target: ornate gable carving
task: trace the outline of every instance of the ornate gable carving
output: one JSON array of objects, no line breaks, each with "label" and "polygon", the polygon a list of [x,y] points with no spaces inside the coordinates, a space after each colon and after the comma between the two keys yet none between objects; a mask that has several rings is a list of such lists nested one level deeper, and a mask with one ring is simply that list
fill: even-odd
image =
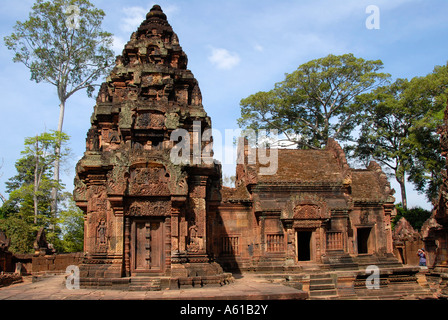
[{"label": "ornate gable carving", "polygon": [[129,190],[131,195],[138,196],[170,196],[171,193],[169,189],[169,175],[165,168],[159,168],[137,168],[131,171],[130,187]]},{"label": "ornate gable carving", "polygon": [[330,213],[327,206],[325,199],[312,194],[301,194],[303,195],[292,196],[290,200],[287,203],[281,214],[281,219],[292,220],[322,220],[330,218]]},{"label": "ornate gable carving", "polygon": [[321,209],[318,205],[308,204],[298,204],[294,209],[294,214],[293,218],[294,220],[299,219],[322,219]]}]

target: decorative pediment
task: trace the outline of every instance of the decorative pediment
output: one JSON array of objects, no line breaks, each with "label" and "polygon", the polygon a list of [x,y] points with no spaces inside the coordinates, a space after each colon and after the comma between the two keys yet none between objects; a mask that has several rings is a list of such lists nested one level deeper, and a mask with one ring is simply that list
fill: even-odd
[{"label": "decorative pediment", "polygon": [[287,203],[281,214],[281,219],[290,220],[322,220],[330,218],[330,213],[327,207],[326,201],[322,198],[315,195],[303,195],[293,196]]},{"label": "decorative pediment", "polygon": [[164,167],[148,167],[146,168],[136,168],[131,171],[130,183],[129,190],[130,194],[136,196],[169,196],[171,193],[168,186],[169,180],[169,174]]},{"label": "decorative pediment", "polygon": [[298,204],[294,209],[294,214],[293,218],[294,220],[301,219],[321,219],[321,209],[318,205],[308,204]]}]

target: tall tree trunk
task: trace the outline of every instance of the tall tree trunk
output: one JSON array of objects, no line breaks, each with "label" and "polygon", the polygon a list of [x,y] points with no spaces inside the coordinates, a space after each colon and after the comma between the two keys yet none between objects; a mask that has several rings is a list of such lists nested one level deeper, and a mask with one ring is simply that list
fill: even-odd
[{"label": "tall tree trunk", "polygon": [[36,136],[35,149],[35,160],[34,181],[34,190],[33,194],[34,214],[34,224],[37,225],[38,207],[38,199],[37,195],[39,186],[39,173],[38,175],[39,169],[39,152],[38,154],[39,146],[39,140],[38,136]]},{"label": "tall tree trunk", "polygon": [[7,200],[1,193],[0,193],[0,198],[4,204]]},{"label": "tall tree trunk", "polygon": [[[54,171],[53,180],[57,183],[55,184],[59,184],[60,172],[60,165],[61,141],[59,140],[58,142],[58,146],[55,151],[56,155],[55,153],[56,159],[54,165]],[[52,188],[51,197],[52,201],[51,205],[51,209],[55,218],[57,218],[57,213],[58,205],[57,201],[58,195],[58,188],[59,187],[55,186]],[[60,112],[59,117],[58,128],[57,132],[62,133],[65,109],[65,101],[63,101],[60,105]]]},{"label": "tall tree trunk", "polygon": [[407,203],[406,188],[405,177],[405,173],[404,173],[400,176],[396,176],[396,179],[400,186],[401,191],[402,205],[403,209],[407,210]]}]

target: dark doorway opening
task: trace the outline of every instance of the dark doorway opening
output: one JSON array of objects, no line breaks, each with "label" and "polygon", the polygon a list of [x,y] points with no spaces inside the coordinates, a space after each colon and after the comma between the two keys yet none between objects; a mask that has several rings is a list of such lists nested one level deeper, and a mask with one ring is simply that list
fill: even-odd
[{"label": "dark doorway opening", "polygon": [[300,231],[298,232],[297,233],[297,257],[298,261],[310,261],[311,259],[311,242],[312,232],[310,231]]},{"label": "dark doorway opening", "polygon": [[397,247],[398,253],[399,261],[404,264],[406,264],[406,261],[405,261],[403,248],[398,247],[398,249]]},{"label": "dark doorway opening", "polygon": [[371,230],[371,228],[360,228],[357,230],[357,234],[358,240],[357,238],[358,250],[358,254],[368,254],[369,252],[369,241]]}]

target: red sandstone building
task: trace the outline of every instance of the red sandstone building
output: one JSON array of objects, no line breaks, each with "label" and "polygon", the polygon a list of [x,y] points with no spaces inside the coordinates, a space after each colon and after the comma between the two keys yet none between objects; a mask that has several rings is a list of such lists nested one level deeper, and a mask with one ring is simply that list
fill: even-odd
[{"label": "red sandstone building", "polygon": [[[237,164],[236,188],[222,188],[221,183],[221,167],[216,164],[173,164],[169,154],[177,142],[170,138],[178,128],[188,131],[193,142],[195,137],[194,123],[201,123],[202,133],[211,127],[211,121],[204,110],[198,83],[187,66],[187,57],[160,7],[155,5],[146,19],[131,37],[111,74],[101,88],[91,121],[92,125],[87,137],[87,150],[77,166],[75,197],[77,205],[85,211],[85,260],[81,267],[81,285],[132,286],[144,282],[162,281],[162,287],[202,286],[223,284],[231,278],[230,272],[246,271],[299,273],[308,270],[354,270],[353,280],[357,272],[372,264],[385,268],[401,266],[393,256],[391,226],[394,198],[386,176],[374,161],[364,170],[351,170],[337,141],[330,140],[324,150],[278,150],[278,172],[274,175],[260,175],[260,164]],[[201,149],[212,146],[203,141]],[[247,155],[250,149],[238,150]]]},{"label": "red sandstone building", "polygon": [[354,170],[349,167],[341,147],[331,139],[324,150],[278,150],[278,172],[274,175],[260,175],[258,165],[237,165],[237,188],[223,188],[221,202],[211,216],[214,235],[212,250],[221,264],[231,269],[267,271],[313,269],[321,267],[350,268],[368,264],[394,264],[391,230],[391,216],[394,205],[393,193],[385,176],[378,164],[372,162],[366,170]]}]

